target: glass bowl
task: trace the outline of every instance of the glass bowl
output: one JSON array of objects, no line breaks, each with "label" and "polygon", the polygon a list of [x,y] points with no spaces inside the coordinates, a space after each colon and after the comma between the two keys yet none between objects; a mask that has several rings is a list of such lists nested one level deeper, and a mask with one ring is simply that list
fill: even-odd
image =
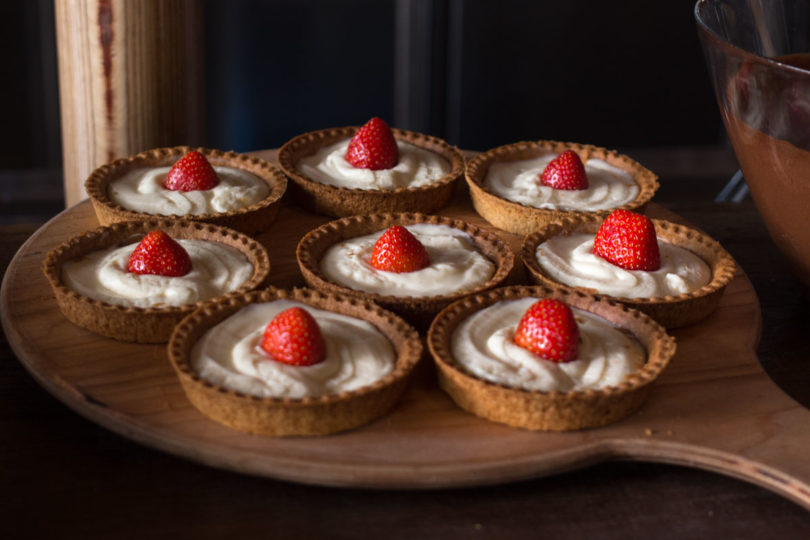
[{"label": "glass bowl", "polygon": [[810,209],[810,0],[699,0],[694,8],[697,26],[723,121],[755,204],[774,242],[786,257],[799,280],[810,291],[810,226],[806,225]]}]

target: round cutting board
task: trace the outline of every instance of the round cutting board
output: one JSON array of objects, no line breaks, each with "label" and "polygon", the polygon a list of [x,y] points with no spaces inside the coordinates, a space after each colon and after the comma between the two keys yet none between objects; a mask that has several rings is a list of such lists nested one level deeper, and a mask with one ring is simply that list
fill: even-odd
[{"label": "round cutting board", "polygon": [[[742,270],[727,289],[717,312],[701,324],[674,331],[679,351],[640,411],[615,424],[602,428],[566,433],[533,433],[488,422],[463,412],[438,388],[430,361],[422,362],[401,402],[390,414],[363,428],[329,437],[281,439],[243,434],[208,420],[189,404],[167,360],[164,346],[129,344],[103,338],[73,325],[61,315],[39,266],[48,250],[70,237],[98,225],[88,201],[60,213],[35,233],[20,249],[4,276],[1,295],[3,324],[8,340],[21,362],[46,389],[78,413],[134,441],[210,465],[246,473],[313,484],[383,488],[430,488],[491,484],[551,474],[609,459],[644,460],[679,464],[712,470],[757,483],[810,508],[810,462],[805,455],[810,436],[810,413],[776,387],[763,372],[754,353],[761,327],[758,298]],[[272,228],[257,238],[269,249],[274,285],[284,287],[303,285],[293,251],[302,234],[329,220],[286,204]],[[488,227],[473,211],[465,192],[461,189],[454,203],[441,213]],[[651,204],[651,216],[677,220],[677,216]],[[517,251],[521,238],[495,230]]]}]

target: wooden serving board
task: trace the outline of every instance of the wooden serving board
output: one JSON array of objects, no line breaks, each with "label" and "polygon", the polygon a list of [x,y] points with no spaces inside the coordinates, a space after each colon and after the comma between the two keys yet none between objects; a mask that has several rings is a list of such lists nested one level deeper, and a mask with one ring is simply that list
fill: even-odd
[{"label": "wooden serving board", "polygon": [[[211,422],[188,403],[169,364],[163,346],[128,344],[102,338],[71,324],[61,315],[39,266],[48,250],[71,236],[98,226],[90,204],[86,201],[59,214],[35,233],[21,248],[7,270],[0,294],[4,329],[14,352],[34,377],[52,394],[88,419],[137,442],[216,467],[310,484],[383,488],[431,488],[492,484],[551,474],[611,459],[654,461],[699,467],[753,482],[810,508],[810,460],[806,454],[810,438],[810,412],[783,393],[764,373],[754,353],[762,327],[758,300],[749,280],[741,270],[727,290],[716,313],[699,325],[675,331],[679,351],[640,411],[615,424],[602,428],[566,433],[534,433],[491,423],[459,410],[438,387],[430,360],[423,361],[399,405],[390,414],[363,428],[329,437],[281,439],[248,435]],[[329,220],[287,204],[272,228],[257,238],[269,249],[274,286],[286,287],[303,285],[293,253],[302,234]],[[443,214],[487,226],[472,210],[465,192]],[[648,212],[655,217],[679,218],[652,204]],[[515,250],[521,238],[500,232]]]}]

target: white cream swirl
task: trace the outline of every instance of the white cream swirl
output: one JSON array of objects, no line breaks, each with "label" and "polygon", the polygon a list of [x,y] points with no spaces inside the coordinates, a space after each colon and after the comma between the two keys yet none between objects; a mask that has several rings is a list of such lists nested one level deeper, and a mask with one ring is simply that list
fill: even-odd
[{"label": "white cream swirl", "polygon": [[[335,394],[369,385],[393,371],[396,357],[393,347],[385,336],[371,324],[362,320],[287,300],[277,300],[272,302],[248,305],[207,331],[192,349],[190,359],[193,369],[204,379],[216,385],[257,397],[297,398]],[[310,366],[292,366],[275,361],[259,347],[265,326],[279,313],[293,306],[302,307],[314,317],[320,327],[326,346],[326,357],[323,362]]]},{"label": "white cream swirl", "polygon": [[453,358],[469,372],[480,378],[512,387],[546,392],[580,390],[618,385],[630,374],[641,368],[646,361],[646,354],[640,343],[604,319],[588,312],[572,308],[580,333],[579,354],[576,360],[564,363],[548,361],[514,343],[514,333],[523,314],[538,299],[524,298],[498,302],[478,312],[461,322],[452,334],[451,347]]},{"label": "white cream swirl", "polygon": [[320,268],[326,278],[336,283],[356,290],[390,296],[416,296],[421,297],[445,295],[472,289],[485,283],[495,272],[495,264],[478,251],[469,235],[457,229],[445,225],[425,224],[413,224],[406,227],[425,246],[431,261],[429,266],[418,271],[402,273],[380,271],[369,264],[374,245],[384,231],[353,238],[337,244],[328,249],[321,259]]},{"label": "white cream swirl", "polygon": [[546,209],[591,211],[609,209],[624,205],[634,200],[641,189],[631,174],[600,159],[589,159],[584,164],[589,186],[586,190],[562,190],[543,185],[538,178],[548,163],[557,156],[550,152],[532,159],[511,161],[497,161],[491,165],[485,179],[485,186],[494,194],[502,198],[528,206]]},{"label": "white cream swirl", "polygon": [[215,166],[214,169],[219,179],[218,185],[209,190],[177,191],[168,190],[163,186],[170,167],[135,169],[111,181],[108,188],[108,196],[110,200],[130,210],[157,215],[195,215],[233,211],[250,206],[264,199],[271,191],[266,182],[253,174],[237,168]]},{"label": "white cream swirl", "polygon": [[376,170],[355,168],[344,158],[350,138],[319,149],[315,154],[302,158],[298,165],[299,170],[307,177],[320,183],[338,187],[372,190],[395,190],[401,188],[413,188],[427,185],[439,179],[450,172],[450,164],[440,155],[401,141],[397,141],[399,153],[399,163],[391,169]]},{"label": "white cream swirl", "polygon": [[557,235],[539,245],[536,251],[537,261],[545,273],[554,280],[567,285],[593,289],[602,294],[631,298],[649,298],[683,294],[701,288],[711,280],[711,269],[701,258],[688,250],[659,240],[660,268],[655,271],[626,270],[609,262],[593,253],[594,234],[574,233],[568,235]]},{"label": "white cream swirl", "polygon": [[213,298],[234,290],[251,278],[254,267],[238,249],[220,243],[193,239],[177,239],[188,253],[192,262],[192,270],[184,276],[176,277],[129,273],[127,269],[129,258],[137,244],[91,252],[82,258],[65,262],[62,271],[62,279],[69,288],[87,297],[115,305],[141,307],[182,306]]}]

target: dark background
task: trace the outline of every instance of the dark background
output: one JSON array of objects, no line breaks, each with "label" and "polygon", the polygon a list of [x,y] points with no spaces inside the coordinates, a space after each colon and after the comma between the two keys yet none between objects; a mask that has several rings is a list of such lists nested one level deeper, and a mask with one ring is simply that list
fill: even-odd
[{"label": "dark background", "polygon": [[[205,0],[205,14],[206,146],[241,151],[277,147],[300,132],[332,126],[359,124],[377,114],[395,126],[437,135],[462,148],[480,150],[520,140],[545,138],[589,143],[616,149],[724,144],[725,140],[693,21],[693,0],[603,2],[599,1],[369,0]],[[56,212],[62,204],[58,84],[52,0],[0,2],[1,103],[5,104],[0,139],[0,205],[6,222],[25,211],[26,205],[52,204]]]}]

